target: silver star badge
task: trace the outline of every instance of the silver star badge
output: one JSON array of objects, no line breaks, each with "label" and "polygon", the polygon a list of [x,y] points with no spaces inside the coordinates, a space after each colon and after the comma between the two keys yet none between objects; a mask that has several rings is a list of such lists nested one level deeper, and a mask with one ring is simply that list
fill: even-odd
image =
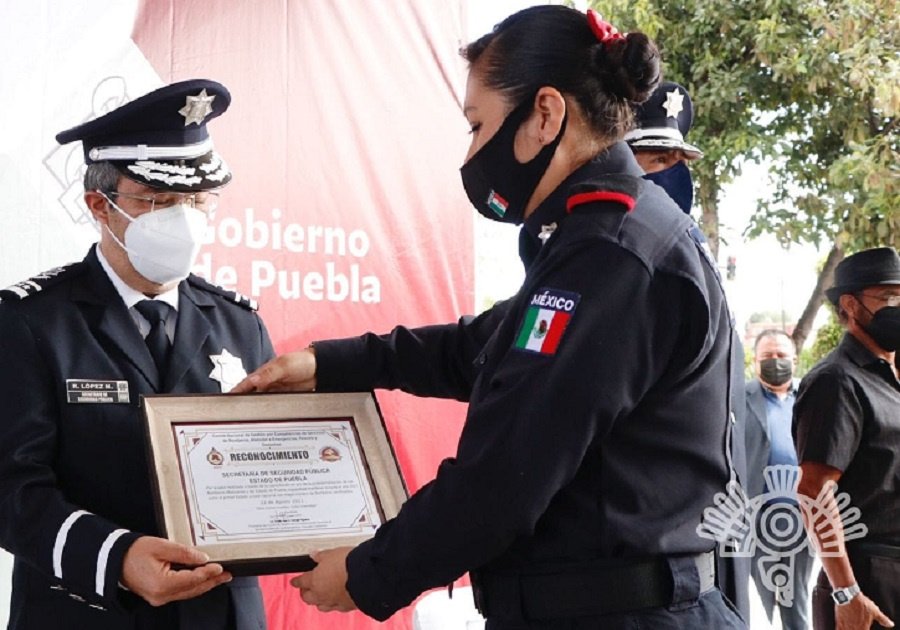
[{"label": "silver star badge", "polygon": [[667,117],[677,118],[678,114],[683,110],[683,103],[684,95],[675,89],[667,93],[665,102],[663,106],[667,113]]},{"label": "silver star badge", "polygon": [[185,106],[179,110],[180,114],[185,117],[185,126],[194,123],[200,125],[206,116],[212,113],[212,102],[215,98],[215,95],[209,96],[204,88],[200,93],[195,96],[187,95]]},{"label": "silver star badge", "polygon": [[210,355],[209,358],[215,367],[209,374],[210,378],[220,383],[222,393],[227,393],[236,385],[247,376],[241,359],[231,354],[227,349],[223,348],[221,354],[215,355]]}]

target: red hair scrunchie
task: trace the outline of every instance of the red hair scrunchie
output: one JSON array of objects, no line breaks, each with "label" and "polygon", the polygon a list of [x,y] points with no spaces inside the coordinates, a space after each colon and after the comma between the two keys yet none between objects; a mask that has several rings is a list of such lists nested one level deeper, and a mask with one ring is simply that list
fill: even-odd
[{"label": "red hair scrunchie", "polygon": [[592,9],[587,9],[587,20],[592,32],[599,41],[604,44],[613,41],[624,40],[625,36],[618,31],[614,26],[602,19],[601,15]]}]

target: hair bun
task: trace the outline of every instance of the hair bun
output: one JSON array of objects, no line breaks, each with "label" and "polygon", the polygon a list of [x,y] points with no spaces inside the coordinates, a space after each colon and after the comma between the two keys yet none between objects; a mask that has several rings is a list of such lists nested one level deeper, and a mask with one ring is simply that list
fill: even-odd
[{"label": "hair bun", "polygon": [[597,140],[604,146],[620,140],[632,125],[634,105],[646,101],[660,81],[660,56],[655,44],[643,33],[621,34],[594,11],[582,12],[570,7],[549,4],[528,7],[508,17],[491,32],[466,47],[463,54],[484,86],[500,92],[509,105],[514,106],[532,98],[542,86],[552,86],[576,102]]},{"label": "hair bun", "polygon": [[592,49],[592,62],[606,90],[618,97],[638,104],[647,100],[661,80],[659,51],[653,42],[643,33],[633,32],[626,35],[625,39],[611,40],[604,43],[598,42]]}]

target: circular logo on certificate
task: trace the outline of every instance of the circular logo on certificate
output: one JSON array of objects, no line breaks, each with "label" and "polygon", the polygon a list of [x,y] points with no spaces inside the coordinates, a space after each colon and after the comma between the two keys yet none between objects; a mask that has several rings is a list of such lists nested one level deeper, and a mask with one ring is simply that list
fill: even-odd
[{"label": "circular logo on certificate", "polygon": [[320,450],[320,459],[324,461],[330,462],[339,461],[342,457],[339,452],[336,448],[330,446],[326,446]]},{"label": "circular logo on certificate", "polygon": [[208,462],[214,466],[221,466],[224,462],[224,456],[218,451],[213,447],[208,454],[207,457]]}]

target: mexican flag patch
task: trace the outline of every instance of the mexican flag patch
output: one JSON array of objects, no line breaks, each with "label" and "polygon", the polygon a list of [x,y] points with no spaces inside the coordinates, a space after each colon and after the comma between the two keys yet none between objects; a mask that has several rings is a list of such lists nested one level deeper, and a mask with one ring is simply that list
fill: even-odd
[{"label": "mexican flag patch", "polygon": [[515,348],[545,354],[555,354],[564,332],[580,300],[580,294],[552,289],[542,289],[533,295],[515,343]]},{"label": "mexican flag patch", "polygon": [[501,218],[505,216],[508,206],[508,202],[495,191],[491,189],[487,202],[488,207],[499,217]]}]

